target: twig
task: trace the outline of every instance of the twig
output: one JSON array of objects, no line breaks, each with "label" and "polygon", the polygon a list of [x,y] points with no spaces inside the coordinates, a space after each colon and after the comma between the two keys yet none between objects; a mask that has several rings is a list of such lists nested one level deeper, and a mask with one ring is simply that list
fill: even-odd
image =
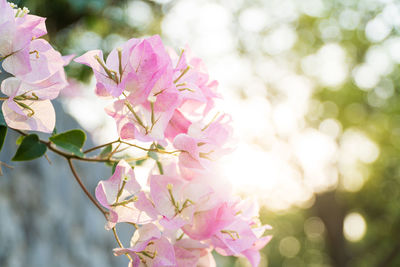
[{"label": "twig", "polygon": [[93,147],[84,151],[83,153],[86,154],[95,150],[99,149],[103,147],[105,147],[109,145],[111,145],[120,141],[119,139],[105,144],[104,144]]},{"label": "twig", "polygon": [[3,172],[1,166],[2,165],[10,169],[13,169],[13,166],[11,166],[5,163],[0,161],[0,176],[3,176]]},{"label": "twig", "polygon": [[103,210],[103,209],[100,205],[89,192],[81,180],[72,162],[72,160],[71,158],[67,158],[68,163],[73,175],[80,186],[81,188],[94,205],[95,205],[104,216],[107,220],[107,212]]},{"label": "twig", "polygon": [[124,144],[141,149],[142,150],[150,152],[155,152],[163,154],[172,154],[180,152],[182,152],[181,150],[169,151],[160,150],[160,149],[145,148],[138,145],[134,144],[121,140],[120,139],[120,143]]},{"label": "twig", "polygon": [[109,154],[107,158],[110,159],[111,159],[114,154],[115,154],[119,147],[120,147],[121,143],[118,143],[118,144],[114,150]]},{"label": "twig", "polygon": [[[124,248],[124,247],[121,242],[117,233],[115,225],[112,229],[114,236],[117,242],[120,247],[120,248]],[[127,253],[124,254],[129,258],[130,261],[132,261],[132,260],[131,256]]]},{"label": "twig", "polygon": [[[46,145],[48,148],[49,149],[59,155],[62,156],[67,159],[74,159],[82,161],[93,162],[118,162],[118,160],[110,159],[104,159],[96,157],[90,158],[79,157],[79,156],[62,151],[53,146],[51,142],[49,141],[40,140],[38,141]],[[24,132],[16,129],[12,129],[15,131],[24,136],[25,136],[29,135]]]},{"label": "twig", "polygon": [[45,152],[44,156],[50,165],[52,164],[51,160],[50,159]]}]

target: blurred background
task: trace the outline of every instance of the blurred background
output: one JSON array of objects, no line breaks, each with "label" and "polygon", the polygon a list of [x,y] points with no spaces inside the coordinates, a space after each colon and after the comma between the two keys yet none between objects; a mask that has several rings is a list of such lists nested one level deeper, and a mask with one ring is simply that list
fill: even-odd
[{"label": "blurred background", "polygon": [[[260,201],[262,222],[273,226],[273,239],[262,251],[262,266],[279,266],[290,267],[400,266],[400,43],[400,2],[395,0],[147,0],[112,1],[108,0],[31,0],[12,2],[29,8],[32,14],[47,17],[48,39],[61,53],[80,55],[91,49],[102,49],[105,53],[130,38],[160,34],[167,45],[178,49],[188,44],[195,54],[205,61],[211,78],[220,81],[219,91],[225,99],[218,106],[233,116],[238,149],[220,165],[224,172],[234,184],[237,193],[256,198]],[[94,143],[102,143],[116,138],[114,121],[102,113],[102,102],[94,97],[94,84],[90,69],[74,63],[67,67],[68,75],[80,82],[65,92],[60,100],[64,110],[90,132]],[[245,259],[225,258],[216,255],[218,266],[247,266]],[[100,266],[92,260],[95,256],[82,261],[71,260],[71,266]],[[76,257],[73,253],[60,251],[64,257]],[[83,247],[96,247],[96,242],[84,243]],[[3,259],[4,266],[20,266]],[[44,258],[42,266],[62,266],[49,264]],[[79,216],[68,210],[69,217]],[[111,233],[109,243],[109,247],[113,246]]]}]

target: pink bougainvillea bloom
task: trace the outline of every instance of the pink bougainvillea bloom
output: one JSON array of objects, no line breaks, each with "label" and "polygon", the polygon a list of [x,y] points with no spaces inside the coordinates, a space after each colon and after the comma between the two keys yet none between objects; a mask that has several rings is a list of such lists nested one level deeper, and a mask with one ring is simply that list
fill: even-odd
[{"label": "pink bougainvillea bloom", "polygon": [[260,260],[260,253],[259,251],[269,243],[272,238],[272,236],[270,235],[259,238],[249,249],[241,252],[241,255],[246,257],[249,261],[253,267],[255,267],[259,266]]},{"label": "pink bougainvillea bloom", "polygon": [[[32,36],[32,40],[42,37],[42,36],[47,34],[47,30],[45,24],[46,18],[40,17],[35,15],[25,14],[26,15],[18,16],[16,18],[16,23],[17,21],[19,27],[31,29]],[[18,11],[14,9],[14,12]]]},{"label": "pink bougainvillea bloom", "polygon": [[216,249],[216,251],[223,255],[245,256],[254,267],[258,266],[260,261],[260,255],[259,250],[263,248],[271,239],[272,235],[263,236],[266,229],[273,229],[268,225],[259,226],[260,224],[258,217],[259,209],[258,203],[253,199],[246,199],[238,202],[232,206],[236,212],[235,220],[222,231],[212,237],[212,242]]},{"label": "pink bougainvillea bloom", "polygon": [[64,62],[64,66],[68,65],[76,56],[75,54],[72,54],[68,55],[62,56],[62,58]]},{"label": "pink bougainvillea bloom", "polygon": [[191,125],[191,121],[184,116],[178,109],[176,109],[173,114],[165,130],[165,137],[171,141],[172,142],[177,135],[182,133],[186,134],[190,125]]},{"label": "pink bougainvillea bloom", "polygon": [[198,261],[199,263],[200,258],[206,256],[209,252],[209,245],[202,243],[198,241],[187,238],[183,238],[183,239],[176,241],[174,245],[175,257],[176,257],[177,267],[198,266]]},{"label": "pink bougainvillea bloom", "polygon": [[16,96],[20,95],[22,83],[18,78],[11,77],[4,80],[1,85],[1,91],[10,98],[3,102],[2,107],[3,114],[6,122],[9,127],[22,130],[31,130],[45,132],[52,132],[55,125],[55,112],[50,100],[39,100],[19,99],[15,99]]},{"label": "pink bougainvillea bloom", "polygon": [[107,114],[114,118],[117,124],[119,134],[122,139],[136,139],[142,141],[161,141],[165,139],[164,132],[169,122],[178,103],[178,96],[175,92],[164,91],[149,101],[144,102],[140,104],[135,104],[136,100],[131,95],[125,100],[117,100],[110,106],[106,108]]},{"label": "pink bougainvillea bloom", "polygon": [[135,207],[135,202],[137,202],[139,198],[144,198],[140,194],[141,187],[136,180],[133,170],[129,164],[125,161],[121,160],[116,167],[114,174],[107,180],[100,181],[95,191],[96,197],[100,204],[109,209],[110,213],[108,220],[107,228],[109,229],[115,226],[116,223],[121,222],[143,223],[151,220],[144,212]]},{"label": "pink bougainvillea bloom", "polygon": [[32,70],[30,63],[29,57],[30,51],[29,45],[33,39],[41,36],[47,32],[44,23],[45,19],[40,17],[27,15],[25,9],[16,14],[17,11],[12,8],[6,0],[0,0],[0,59],[3,59],[2,65],[5,71],[15,75],[24,74]]},{"label": "pink bougainvillea bloom", "polygon": [[161,235],[160,230],[153,224],[146,224],[136,230],[134,234],[131,241],[131,248],[118,248],[114,249],[114,254],[117,256],[122,255],[127,253],[131,256],[133,260],[131,264],[134,267],[140,266],[142,259],[146,262],[146,266],[153,267],[176,266],[176,261],[175,257],[174,248],[167,238]]},{"label": "pink bougainvillea bloom", "polygon": [[181,110],[188,113],[193,113],[201,107],[204,106],[203,115],[208,113],[214,105],[214,99],[220,96],[215,92],[218,85],[216,81],[209,82],[209,77],[203,61],[200,59],[192,56],[190,50],[187,46],[179,56],[174,52],[169,51],[175,66],[174,73],[174,79],[177,89],[182,93],[180,94],[182,101],[180,107]]},{"label": "pink bougainvillea bloom", "polygon": [[212,191],[207,185],[199,183],[191,183],[181,179],[170,176],[162,175],[151,175],[149,178],[150,190],[150,194],[156,209],[163,218],[160,222],[163,225],[171,229],[177,229],[182,226],[191,222],[193,214],[197,209],[198,205],[207,200]]},{"label": "pink bougainvillea bloom", "polygon": [[30,111],[21,108],[17,105],[11,100],[3,101],[2,107],[2,111],[7,125],[11,128],[23,130],[30,130],[51,133],[55,126],[55,112],[53,106],[49,100],[35,101],[25,100],[20,102],[30,107],[35,113],[31,115]]},{"label": "pink bougainvillea bloom", "polygon": [[127,85],[126,89],[129,93],[135,104],[146,102],[149,97],[158,95],[164,91],[170,91],[174,89],[173,82],[173,72],[171,60],[159,36],[155,35],[141,40],[139,44],[133,49],[129,59],[133,70],[131,73],[131,78]]},{"label": "pink bougainvillea bloom", "polygon": [[126,82],[129,77],[129,72],[130,66],[128,61],[130,53],[134,46],[136,46],[138,42],[136,39],[132,39],[126,43],[122,49],[114,49],[110,54],[104,63],[103,54],[101,50],[92,50],[77,58],[74,61],[88,66],[92,68],[97,81],[96,90],[101,96],[111,95],[118,98],[124,90]]},{"label": "pink bougainvillea bloom", "polygon": [[223,203],[214,208],[206,211],[197,212],[193,215],[193,219],[191,225],[185,225],[182,229],[187,235],[193,239],[198,240],[205,240],[211,238],[215,234],[222,230],[233,221],[234,221],[235,217],[234,210],[227,203]]},{"label": "pink bougainvillea bloom", "polygon": [[217,159],[232,150],[229,148],[225,148],[224,145],[228,142],[232,132],[232,128],[229,124],[230,120],[223,122],[224,118],[229,118],[225,115],[222,115],[215,120],[208,124],[204,125],[204,123],[193,123],[189,128],[187,134],[180,134],[175,137],[173,144],[175,148],[183,151],[179,157],[181,167],[201,169],[206,168],[210,162]]},{"label": "pink bougainvillea bloom", "polygon": [[33,93],[40,99],[53,99],[57,97],[62,89],[68,85],[65,75],[64,69],[65,61],[59,52],[53,49],[51,45],[47,41],[40,39],[36,39],[30,44],[30,48],[35,52],[30,55],[30,63],[32,67],[31,71],[23,75],[17,75],[15,76],[23,82],[19,94],[26,94],[30,95]]},{"label": "pink bougainvillea bloom", "polygon": [[[158,82],[169,78],[163,75],[168,69],[172,70],[169,58],[159,36],[153,36],[146,39],[130,39],[124,44],[122,48],[112,50],[105,63],[103,59],[102,51],[98,50],[90,51],[80,57],[75,59],[76,62],[90,66],[93,70],[97,81],[96,92],[102,96],[109,95],[116,97],[120,96],[125,89],[128,92],[139,102],[146,100],[152,90],[159,92],[166,87],[159,88]],[[172,81],[172,72],[169,79]]]},{"label": "pink bougainvillea bloom", "polygon": [[238,255],[244,251],[252,247],[254,243],[258,240],[256,236],[253,232],[249,224],[239,218],[235,218],[230,224],[225,226],[222,230],[216,232],[211,238],[213,246],[214,246],[217,252],[225,256],[230,255]]}]

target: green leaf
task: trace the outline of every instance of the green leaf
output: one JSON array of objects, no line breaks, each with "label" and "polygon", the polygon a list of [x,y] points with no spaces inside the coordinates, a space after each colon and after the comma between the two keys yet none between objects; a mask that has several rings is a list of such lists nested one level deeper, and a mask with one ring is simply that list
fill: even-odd
[{"label": "green leaf", "polygon": [[157,145],[156,147],[161,150],[165,150],[165,149],[162,145],[158,144]]},{"label": "green leaf", "polygon": [[55,126],[54,128],[51,135],[53,136],[57,134],[57,130]]},{"label": "green leaf", "polygon": [[112,167],[112,174],[114,174],[116,167],[118,164],[118,162],[115,162]]},{"label": "green leaf", "polygon": [[3,146],[4,142],[7,132],[7,126],[1,125],[0,126],[0,152]]},{"label": "green leaf", "polygon": [[161,162],[157,161],[156,164],[157,162],[157,166],[161,175],[165,174],[164,173],[163,167]]},{"label": "green leaf", "polygon": [[137,160],[135,163],[136,166],[140,166],[147,160],[145,159],[140,159],[142,160]]},{"label": "green leaf", "polygon": [[59,147],[68,151],[80,157],[84,157],[84,155],[81,149],[86,139],[86,134],[81,130],[75,129],[66,132],[54,135],[49,138],[49,140]]},{"label": "green leaf", "polygon": [[158,154],[157,153],[153,151],[149,151],[147,154],[148,156],[156,161],[158,161],[159,157],[158,159]]},{"label": "green leaf", "polygon": [[101,151],[99,155],[101,157],[99,158],[104,158],[108,156],[112,151],[112,145],[110,144],[108,145]]},{"label": "green leaf", "polygon": [[16,145],[20,145],[25,137],[25,136],[22,135],[18,137],[16,141]]},{"label": "green leaf", "polygon": [[14,156],[11,161],[23,161],[32,160],[40,157],[44,155],[47,149],[47,146],[39,141],[39,137],[35,134],[30,134],[23,139]]},{"label": "green leaf", "polygon": [[159,144],[157,144],[156,147],[157,148],[161,150],[165,150],[165,148]]}]

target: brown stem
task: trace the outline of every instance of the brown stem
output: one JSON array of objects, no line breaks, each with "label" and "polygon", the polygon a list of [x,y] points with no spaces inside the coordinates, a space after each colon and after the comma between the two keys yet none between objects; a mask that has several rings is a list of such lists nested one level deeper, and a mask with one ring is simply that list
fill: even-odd
[{"label": "brown stem", "polygon": [[[123,246],[121,241],[120,240],[116,230],[116,229],[115,225],[112,229],[114,236],[120,248],[124,248],[124,246]],[[127,253],[124,254],[129,258],[130,261],[132,261],[132,260],[131,256]]]},{"label": "brown stem", "polygon": [[[81,188],[89,199],[97,208],[104,216],[107,221],[108,212],[104,210],[96,200],[90,193],[85,186],[79,176],[72,162],[73,159],[77,160],[93,162],[118,162],[118,160],[109,159],[91,158],[82,158],[72,154],[66,153],[54,147],[51,142],[49,142],[42,140],[38,140],[47,146],[51,150],[57,154],[63,157],[67,160],[72,173],[75,179]],[[113,143],[119,142],[121,140],[117,140],[100,146],[95,147],[85,151],[84,154],[94,150]],[[116,240],[122,249],[123,248],[122,244],[117,234],[115,227],[112,229]],[[13,130],[24,136],[28,135],[24,132],[16,129]],[[131,255],[126,254],[130,261],[132,261]],[[4,163],[0,162],[2,164],[8,167],[8,165]]]},{"label": "brown stem", "polygon": [[135,144],[130,143],[122,140],[120,140],[120,143],[124,144],[141,149],[142,150],[150,152],[155,152],[163,154],[172,154],[180,152],[183,152],[180,150],[170,151],[166,151],[157,149],[147,148],[142,147]]},{"label": "brown stem", "polygon": [[118,144],[114,150],[109,154],[107,158],[109,159],[112,158],[112,157],[116,152],[120,146],[121,144],[122,143],[118,143]]},{"label": "brown stem", "polygon": [[114,235],[117,242],[120,247],[120,248],[124,248],[124,247],[121,242],[117,233],[116,230],[115,225],[112,229]]},{"label": "brown stem", "polygon": [[[80,157],[76,155],[68,153],[65,152],[60,150],[53,146],[51,142],[42,140],[40,140],[38,141],[46,145],[48,148],[49,149],[59,155],[62,156],[67,159],[74,159],[82,161],[93,162],[117,162],[120,160],[108,159],[104,159],[96,157],[90,158],[86,158]],[[12,129],[15,131],[24,136],[25,136],[29,135],[24,132],[16,129]]]},{"label": "brown stem", "polygon": [[107,220],[107,213],[94,198],[89,192],[81,180],[72,162],[72,160],[71,158],[67,158],[68,163],[73,175],[80,186],[81,188],[94,205],[95,205],[104,216]]},{"label": "brown stem", "polygon": [[109,146],[107,145],[111,145],[115,143],[119,142],[119,139],[108,143],[93,147],[84,151],[83,153],[85,154],[101,148],[104,147]]}]

